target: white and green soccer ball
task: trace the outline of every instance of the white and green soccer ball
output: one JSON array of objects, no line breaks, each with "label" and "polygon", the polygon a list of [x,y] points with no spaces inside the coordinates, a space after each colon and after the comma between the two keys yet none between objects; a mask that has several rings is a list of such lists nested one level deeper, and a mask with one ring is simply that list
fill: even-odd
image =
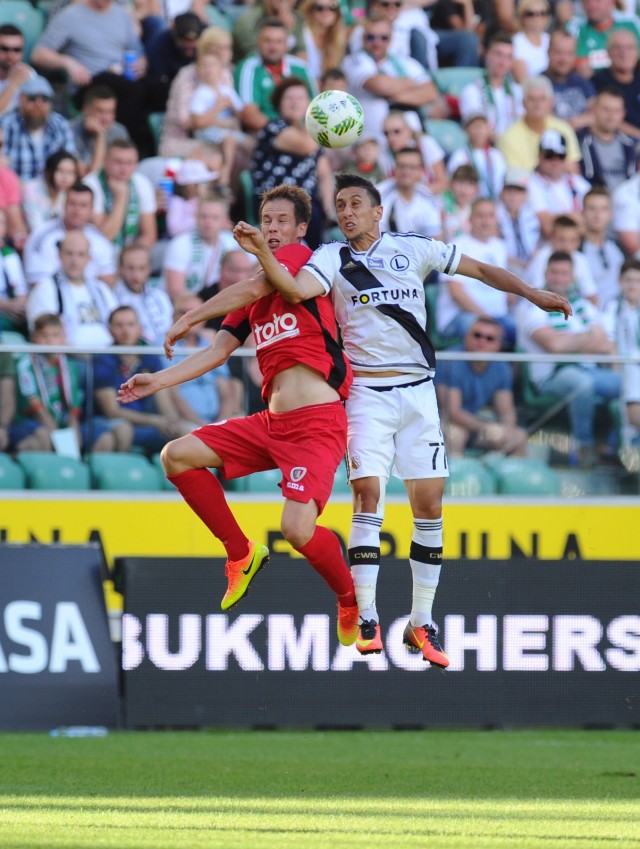
[{"label": "white and green soccer ball", "polygon": [[306,113],[305,120],[307,130],[314,140],[324,147],[331,148],[342,148],[347,147],[357,141],[364,129],[364,119],[362,106],[358,100],[349,93],[338,90],[328,90],[317,95],[310,103]]}]

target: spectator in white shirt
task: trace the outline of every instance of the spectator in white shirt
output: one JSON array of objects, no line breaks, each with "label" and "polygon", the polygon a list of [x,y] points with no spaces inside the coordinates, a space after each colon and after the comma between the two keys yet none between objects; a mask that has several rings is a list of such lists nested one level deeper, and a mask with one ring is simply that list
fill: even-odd
[{"label": "spectator in white shirt", "polygon": [[581,223],[582,217],[582,200],[591,187],[587,180],[580,175],[572,173],[567,157],[567,140],[558,130],[548,129],[543,132],[540,142],[538,167],[529,180],[528,193],[529,203],[538,216],[543,235],[549,239],[555,217],[561,214],[571,214]]},{"label": "spectator in white shirt", "polygon": [[[392,34],[391,23],[385,18],[369,18],[364,22],[363,39],[363,48],[347,58],[342,66],[347,78],[348,90],[357,97],[363,107],[366,130],[383,142],[383,123],[392,105],[396,104],[406,108],[413,108],[417,111],[428,106],[435,106],[440,99],[437,88],[428,73],[415,59],[397,57],[389,50]],[[432,117],[438,117],[433,110]]]},{"label": "spectator in white shirt", "polygon": [[442,223],[440,208],[436,199],[426,185],[423,177],[424,169],[423,157],[417,148],[405,148],[396,153],[395,176],[384,181],[377,186],[382,198],[383,212],[380,224],[381,229],[396,232],[413,232],[440,239]]},{"label": "spectator in white shirt", "polygon": [[46,222],[32,231],[26,242],[23,258],[26,278],[29,286],[33,285],[42,279],[50,277],[60,266],[58,245],[70,230],[81,230],[89,241],[90,247],[90,261],[86,271],[88,276],[95,277],[112,286],[116,279],[116,267],[113,246],[91,221],[93,200],[93,193],[90,187],[82,183],[77,183],[68,190],[64,205],[63,217]]},{"label": "spectator in white shirt", "polygon": [[135,309],[139,320],[144,340],[152,346],[162,346],[167,331],[173,323],[173,307],[167,294],[161,288],[150,285],[149,280],[152,269],[150,250],[144,246],[135,243],[122,249],[119,262],[119,279],[116,284],[115,295],[119,306],[129,306]]},{"label": "spectator in white shirt", "polygon": [[462,89],[459,99],[459,107],[461,116],[482,112],[487,116],[495,141],[514,120],[523,114],[522,88],[512,78],[513,64],[513,52],[512,37],[510,33],[496,32],[490,37],[485,54],[485,72],[481,78],[468,84]]},{"label": "spectator in white shirt", "polygon": [[608,190],[602,186],[595,186],[585,196],[583,202],[583,211],[584,233],[581,248],[597,286],[597,304],[601,309],[620,293],[619,282],[620,270],[625,258],[621,249],[609,235],[612,218],[612,201]]},{"label": "spectator in white shirt", "polygon": [[[505,334],[503,346],[512,349],[515,339],[515,325],[510,312],[510,301],[507,293],[484,285],[474,278],[458,275],[443,279],[438,293],[436,317],[438,331],[445,337],[463,337],[479,315],[486,315],[496,319],[502,326]],[[487,198],[477,198],[473,204],[470,218],[471,234],[456,239],[456,245],[462,253],[482,262],[491,263],[503,268],[507,266],[508,255],[506,243],[496,235],[498,231],[495,203]]]},{"label": "spectator in white shirt", "polygon": [[613,219],[612,224],[617,242],[627,256],[635,255],[640,249],[640,173],[636,173],[634,176],[620,184],[615,190],[612,197],[613,203]]},{"label": "spectator in white shirt", "polygon": [[151,247],[157,242],[156,205],[155,190],[150,180],[136,170],[138,163],[138,153],[134,143],[128,139],[116,139],[108,145],[103,168],[87,175],[82,181],[93,190],[93,220],[100,230],[119,250],[125,245],[135,242]]},{"label": "spectator in white shirt", "polygon": [[230,224],[227,202],[219,198],[201,198],[198,204],[195,230],[179,234],[170,241],[164,258],[163,271],[167,293],[174,304],[178,297],[187,293],[196,294],[209,285],[218,280],[222,258],[228,251],[237,249],[237,244],[229,228]]},{"label": "spectator in white shirt", "polygon": [[61,315],[68,343],[73,346],[104,347],[111,344],[111,336],[108,329],[108,319],[111,312],[116,306],[116,300],[112,290],[102,282],[87,275],[90,258],[90,242],[81,231],[72,231],[66,234],[59,247],[60,270],[54,272],[52,276],[41,280],[30,292],[27,301],[27,319],[31,329],[38,316],[45,313]]}]

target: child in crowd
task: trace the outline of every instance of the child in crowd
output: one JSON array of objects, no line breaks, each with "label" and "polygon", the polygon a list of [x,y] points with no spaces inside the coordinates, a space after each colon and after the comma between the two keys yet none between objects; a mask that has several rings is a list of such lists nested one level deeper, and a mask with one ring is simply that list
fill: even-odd
[{"label": "child in crowd", "polygon": [[379,162],[380,154],[380,147],[378,142],[374,137],[368,136],[363,136],[353,144],[353,159],[345,165],[343,170],[348,173],[358,174],[376,184],[382,181],[385,176]]},{"label": "child in crowd", "polygon": [[571,215],[562,214],[555,217],[551,226],[550,241],[542,245],[534,254],[524,277],[531,285],[542,289],[545,284],[545,271],[550,255],[555,252],[565,252],[571,255],[574,272],[574,279],[579,290],[578,295],[598,305],[597,288],[588,260],[581,250],[582,232],[581,224]]},{"label": "child in crowd", "polygon": [[168,235],[172,238],[183,233],[193,231],[196,227],[196,217],[199,200],[210,193],[213,182],[220,176],[218,171],[210,171],[202,161],[195,159],[187,159],[181,165],[176,173],[173,191],[168,200],[166,223]]},{"label": "child in crowd", "polygon": [[525,169],[512,168],[507,171],[497,210],[500,236],[505,240],[508,250],[508,269],[521,277],[531,260],[540,240],[540,221],[527,201],[527,190],[529,174]]},{"label": "child in crowd", "polygon": [[451,176],[450,188],[442,193],[442,238],[444,242],[454,241],[458,237],[470,231],[469,221],[472,201],[479,195],[479,177],[474,165],[466,164],[458,167]]},{"label": "child in crowd", "polygon": [[223,160],[221,168],[219,189],[229,194],[229,187],[238,143],[246,140],[240,129],[239,115],[243,107],[242,102],[233,87],[222,82],[224,67],[218,56],[209,53],[201,56],[197,62],[197,74],[201,82],[196,88],[191,98],[189,108],[194,137],[218,144],[221,148]]},{"label": "child in crowd", "polygon": [[452,153],[447,164],[447,169],[450,175],[461,165],[470,164],[474,166],[479,176],[479,196],[494,200],[499,198],[503,185],[506,172],[506,165],[503,154],[491,143],[491,129],[485,113],[472,112],[463,117],[463,125],[469,140],[468,144]]},{"label": "child in crowd", "polygon": [[[16,364],[17,392],[17,416],[9,429],[11,448],[16,451],[51,451],[54,447],[52,434],[60,428],[71,428],[75,433],[78,450],[88,436],[88,426],[80,423],[83,395],[78,364],[64,354],[52,353],[43,354],[27,353],[20,356]],[[61,318],[57,315],[46,313],[36,319],[30,341],[37,345],[65,346],[67,342]],[[126,443],[127,431],[132,430],[126,422],[114,422],[112,427],[101,427],[92,434],[92,451],[102,451],[127,450],[121,447],[120,438]]]}]

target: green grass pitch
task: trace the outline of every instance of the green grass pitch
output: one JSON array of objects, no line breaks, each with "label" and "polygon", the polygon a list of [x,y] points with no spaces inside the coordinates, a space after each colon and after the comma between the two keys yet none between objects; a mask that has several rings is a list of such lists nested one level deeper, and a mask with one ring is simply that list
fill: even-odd
[{"label": "green grass pitch", "polygon": [[640,846],[640,734],[632,731],[424,731],[392,732],[230,732],[119,732],[102,739],[51,738],[44,734],[0,734],[0,848],[5,849],[101,849],[200,849],[289,849],[483,849],[488,846],[509,849],[578,849],[582,847],[627,849]]}]

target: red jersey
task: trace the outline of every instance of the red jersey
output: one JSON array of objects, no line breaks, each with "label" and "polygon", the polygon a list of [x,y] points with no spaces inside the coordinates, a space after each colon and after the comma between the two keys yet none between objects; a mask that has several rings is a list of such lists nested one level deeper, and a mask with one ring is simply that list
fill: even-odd
[{"label": "red jersey", "polygon": [[[232,334],[243,343],[253,331],[258,362],[263,377],[262,396],[265,401],[269,399],[272,381],[277,374],[295,365],[302,364],[320,373],[331,387],[337,391],[342,399],[346,399],[353,378],[351,368],[337,340],[337,324],[330,296],[316,297],[298,304],[288,302],[276,291],[247,306],[226,315],[221,328]],[[313,254],[309,248],[299,244],[291,244],[279,248],[275,254],[276,258],[294,277]]]}]

